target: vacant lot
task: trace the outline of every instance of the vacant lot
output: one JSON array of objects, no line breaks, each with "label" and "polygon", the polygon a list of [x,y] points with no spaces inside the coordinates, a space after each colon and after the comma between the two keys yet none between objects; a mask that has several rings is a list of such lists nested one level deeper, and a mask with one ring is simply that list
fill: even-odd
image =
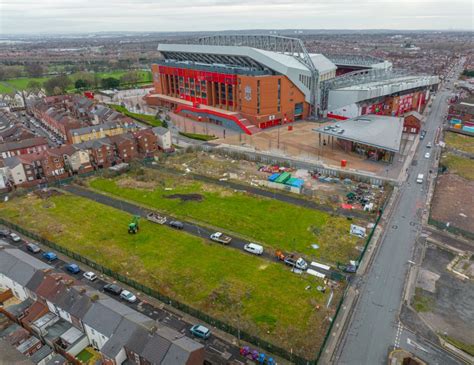
[{"label": "vacant lot", "polygon": [[[424,280],[420,280],[420,273],[418,278],[416,292],[412,302],[419,315],[439,334],[447,337],[449,341],[464,349],[474,355],[474,331],[471,324],[474,323],[474,308],[472,304],[474,301],[474,285],[472,281],[460,279],[446,269],[449,263],[454,259],[455,255],[448,251],[440,249],[435,246],[429,246],[426,251],[420,272],[425,276],[430,276],[433,282],[429,283]],[[420,285],[420,282],[426,283]]]},{"label": "vacant lot", "polygon": [[[357,255],[356,245],[363,245],[363,240],[350,235],[349,231],[351,222],[343,217],[332,216],[327,213],[297,206],[271,199],[263,198],[209,184],[204,183],[150,169],[143,169],[138,172],[113,179],[105,179],[101,178],[90,181],[90,186],[97,190],[130,200],[155,209],[167,212],[178,217],[197,221],[235,233],[259,242],[269,247],[302,253],[327,263],[346,262]],[[176,194],[200,194],[202,199],[170,199],[169,196]],[[320,249],[314,249],[311,244],[317,244]]]},{"label": "vacant lot", "polygon": [[474,180],[474,160],[465,157],[461,157],[451,153],[444,153],[441,159],[441,165],[447,167],[449,173],[458,175],[468,180]]},{"label": "vacant lot", "polygon": [[456,133],[451,132],[447,132],[445,136],[445,141],[449,147],[451,147],[466,153],[474,154],[474,137],[472,137]]},{"label": "vacant lot", "polygon": [[449,223],[453,226],[474,233],[474,227],[473,223],[474,217],[474,205],[468,197],[474,197],[474,181],[469,181],[459,176],[452,174],[444,174],[438,176],[436,184],[435,193],[432,202],[431,213],[431,217],[439,222]]},{"label": "vacant lot", "polygon": [[[283,265],[269,262],[233,249],[207,243],[203,240],[163,226],[141,221],[140,233],[131,236],[127,232],[127,227],[131,218],[128,214],[83,198],[67,195],[58,195],[45,200],[33,195],[0,204],[0,212],[2,216],[99,263],[198,309],[248,331],[295,352],[313,358],[320,345],[328,324],[328,317],[334,313],[324,308],[329,293],[324,294],[314,289],[322,283],[316,279],[293,274]],[[338,288],[333,303],[337,303],[340,293]]]}]

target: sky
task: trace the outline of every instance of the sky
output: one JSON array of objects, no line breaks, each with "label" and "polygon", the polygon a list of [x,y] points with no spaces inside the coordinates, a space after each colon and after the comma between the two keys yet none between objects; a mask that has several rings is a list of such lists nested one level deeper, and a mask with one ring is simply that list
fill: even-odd
[{"label": "sky", "polygon": [[254,29],[401,29],[414,30],[430,29],[443,30],[474,30],[474,0],[268,0],[0,0],[0,34],[47,33],[76,33],[110,31],[204,31]]}]

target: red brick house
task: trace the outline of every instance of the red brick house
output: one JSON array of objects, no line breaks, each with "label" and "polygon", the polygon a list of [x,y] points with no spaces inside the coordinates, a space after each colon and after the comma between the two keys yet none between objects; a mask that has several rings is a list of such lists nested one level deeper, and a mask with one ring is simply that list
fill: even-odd
[{"label": "red brick house", "polygon": [[138,149],[136,141],[134,137],[131,133],[124,134],[113,136],[108,137],[110,141],[114,144],[115,148],[115,153],[120,162],[129,162],[134,159],[138,157]]},{"label": "red brick house", "polygon": [[105,168],[109,167],[115,164],[117,159],[116,160],[114,149],[114,144],[107,138],[101,139],[88,141],[74,145],[79,149],[87,151],[89,153],[91,165],[92,165],[94,169]]},{"label": "red brick house", "polygon": [[144,129],[133,133],[133,137],[134,136],[137,143],[138,151],[139,154],[145,157],[150,157],[154,155],[158,150],[158,139],[151,129]]},{"label": "red brick house", "polygon": [[420,132],[421,126],[421,122],[423,118],[421,114],[415,111],[412,111],[404,115],[404,122],[403,131],[404,133],[417,134]]},{"label": "red brick house", "polygon": [[0,143],[0,157],[4,158],[22,155],[26,154],[37,153],[48,149],[48,140],[44,137],[37,137],[33,138],[30,138],[19,141]]}]

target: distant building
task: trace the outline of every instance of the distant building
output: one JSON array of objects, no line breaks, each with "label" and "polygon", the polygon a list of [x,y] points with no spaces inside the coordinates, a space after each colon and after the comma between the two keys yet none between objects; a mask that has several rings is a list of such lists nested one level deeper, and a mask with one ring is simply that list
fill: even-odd
[{"label": "distant building", "polygon": [[168,128],[160,127],[156,127],[152,128],[153,133],[157,136],[157,143],[161,150],[168,151],[172,148],[172,142],[171,133]]}]

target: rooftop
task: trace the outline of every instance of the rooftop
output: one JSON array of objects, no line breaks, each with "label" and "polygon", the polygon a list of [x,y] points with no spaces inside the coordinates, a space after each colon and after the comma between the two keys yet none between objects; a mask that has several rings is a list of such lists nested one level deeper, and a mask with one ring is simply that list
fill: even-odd
[{"label": "rooftop", "polygon": [[[316,131],[322,134],[367,145],[393,152],[399,152],[400,145],[403,128],[403,122],[402,118],[374,115],[365,115],[343,121],[339,121],[340,128],[325,130],[326,127],[317,128]],[[344,132],[340,133],[341,129]]]}]

